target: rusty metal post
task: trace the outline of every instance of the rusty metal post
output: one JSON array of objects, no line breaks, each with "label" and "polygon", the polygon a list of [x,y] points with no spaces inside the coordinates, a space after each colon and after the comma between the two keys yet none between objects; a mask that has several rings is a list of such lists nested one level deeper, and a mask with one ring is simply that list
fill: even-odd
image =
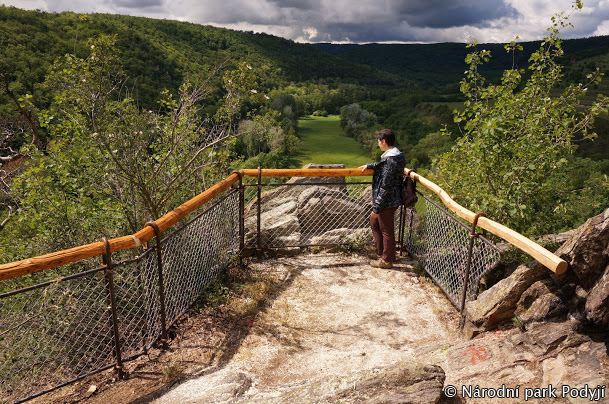
[{"label": "rusty metal post", "polygon": [[261,192],[262,186],[261,181],[262,171],[261,167],[258,167],[257,191],[257,246],[258,254],[260,254],[262,250],[261,241]]},{"label": "rusty metal post", "polygon": [[239,250],[240,248],[239,255],[240,264],[242,258],[243,252],[245,248],[245,215],[244,211],[245,207],[245,188],[243,182],[243,174],[238,171],[234,172],[239,176],[239,234]]},{"label": "rusty metal post", "polygon": [[[399,232],[400,240],[400,255],[404,255],[405,244],[404,237],[405,239],[406,210],[407,208],[403,205],[401,205],[400,218],[400,234]],[[411,218],[409,226],[409,238],[410,240],[411,232],[413,214],[410,211],[410,216]],[[417,172],[413,169],[410,169],[404,176],[409,177],[411,172]]]},{"label": "rusty metal post", "polygon": [[399,224],[398,237],[399,243],[400,255],[403,256],[404,254],[404,241],[403,241],[405,226],[405,209],[404,205],[400,205]]},{"label": "rusty metal post", "polygon": [[464,310],[468,287],[470,270],[471,268],[472,255],[474,242],[479,235],[476,231],[478,219],[486,215],[483,213],[477,213],[473,221],[470,236],[470,240],[468,250],[467,260],[464,278],[463,294],[462,295],[460,311],[461,316],[460,325],[461,330],[464,325],[465,314]]},{"label": "rusty metal post", "polygon": [[166,322],[166,315],[165,296],[164,285],[163,264],[162,255],[161,232],[158,226],[155,222],[151,221],[144,225],[152,227],[155,233],[156,242],[155,247],[157,254],[157,262],[158,284],[160,310],[161,332],[161,341],[163,349],[168,349],[168,336]]},{"label": "rusty metal post", "polygon": [[111,310],[111,317],[113,332],[116,365],[115,366],[119,379],[122,379],[124,376],[121,353],[116,304],[113,277],[113,264],[111,256],[110,245],[106,237],[101,240],[105,243],[105,248],[103,256],[102,254],[103,263],[105,266],[104,272],[105,282]]},{"label": "rusty metal post", "polygon": [[410,213],[409,230],[408,234],[407,243],[410,243],[412,238],[413,225],[414,217],[414,212],[411,211]]}]

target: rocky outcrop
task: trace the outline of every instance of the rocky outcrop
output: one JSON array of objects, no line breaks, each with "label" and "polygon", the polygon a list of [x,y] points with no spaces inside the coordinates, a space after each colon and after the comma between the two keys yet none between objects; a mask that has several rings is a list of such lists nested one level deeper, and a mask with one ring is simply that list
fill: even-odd
[{"label": "rocky outcrop", "polygon": [[607,326],[609,323],[609,265],[605,270],[604,274],[591,290],[587,297],[585,307],[585,314],[587,319],[593,323],[603,326]]},{"label": "rocky outcrop", "polygon": [[328,188],[321,186],[313,186],[303,190],[298,197],[297,201],[298,209],[298,218],[304,235],[307,240],[312,237],[337,229],[357,229],[366,228],[368,224],[369,207],[357,201],[350,197],[346,190]]},{"label": "rocky outcrop", "polygon": [[609,262],[609,208],[606,211],[599,215],[589,219],[581,226],[577,228],[573,235],[554,253],[566,261],[567,261],[571,273],[576,275],[579,284],[587,290],[593,287]]},{"label": "rocky outcrop", "polygon": [[467,314],[473,328],[473,332],[492,329],[503,322],[514,317],[514,313],[521,296],[532,284],[548,275],[548,270],[536,261],[519,266],[509,277],[502,280],[489,289],[481,293],[476,300],[468,302],[466,305]]},{"label": "rocky outcrop", "polygon": [[[261,223],[265,224],[261,229],[261,244],[265,245],[281,243],[285,245],[297,245],[300,240],[300,225],[296,214],[297,210],[297,203],[292,199],[286,197],[279,199],[271,199],[264,205],[265,209],[261,213]],[[256,245],[256,215],[246,216],[245,223],[246,229],[250,229],[245,238],[246,245]]]},{"label": "rocky outcrop", "polygon": [[[346,184],[345,177],[294,177],[287,181],[288,184]],[[343,169],[345,168],[344,164],[321,164],[309,163],[302,168],[305,169]]]},{"label": "rocky outcrop", "polygon": [[545,279],[533,283],[521,296],[517,304],[513,315],[522,323],[529,323],[535,321],[540,321],[559,317],[566,312],[566,307],[562,298],[562,291],[556,285],[552,279]]},{"label": "rocky outcrop", "polygon": [[470,336],[482,331],[493,329],[499,324],[514,318],[524,324],[560,319],[565,319],[567,314],[582,321],[587,326],[606,328],[609,324],[609,209],[601,214],[588,220],[580,227],[568,233],[570,237],[557,249],[556,254],[568,262],[569,268],[566,274],[558,276],[534,262],[520,266],[509,276],[482,293],[477,300],[468,303],[466,307],[469,323],[467,329]]},{"label": "rocky outcrop", "polygon": [[[294,177],[284,185],[261,193],[260,241],[262,248],[279,248],[303,245],[350,244],[363,239],[371,239],[371,233],[369,229],[370,199],[363,194],[350,196],[344,177]],[[257,197],[245,208],[246,246],[257,247],[257,206],[258,202]],[[303,168],[344,168],[344,165],[315,165],[309,164]],[[294,184],[311,184],[305,187]]]},{"label": "rocky outcrop", "polygon": [[332,230],[325,232],[322,235],[310,237],[309,241],[311,245],[332,245],[345,244],[357,245],[362,242],[366,242],[370,240],[371,234],[369,228],[350,229],[348,228],[340,228],[338,229]]},{"label": "rocky outcrop", "polygon": [[[437,359],[434,363],[440,364],[446,373],[445,385],[462,386],[498,387],[504,385],[509,388],[520,386],[518,400],[492,399],[471,401],[476,403],[515,402],[525,402],[525,388],[534,389],[551,385],[557,389],[557,397],[562,393],[562,386],[580,389],[587,384],[596,396],[596,400],[592,400],[588,397],[577,397],[577,391],[571,396],[567,393],[563,400],[541,399],[537,400],[529,398],[527,402],[543,403],[548,402],[575,403],[608,402],[605,389],[605,398],[600,398],[602,390],[596,386],[606,386],[608,366],[606,347],[604,341],[598,341],[577,331],[580,324],[576,321],[532,323],[525,333],[517,328],[505,329],[487,333],[469,341],[456,343],[443,352],[435,353]],[[430,356],[426,351],[419,354]],[[467,399],[462,402],[471,402]]]},{"label": "rocky outcrop", "polygon": [[345,376],[324,377],[300,386],[269,395],[263,394],[237,402],[241,403],[358,403],[382,403],[386,404],[409,403],[437,403],[442,396],[445,374],[441,367],[436,365],[424,365],[408,361],[397,363],[387,367],[361,371]]}]

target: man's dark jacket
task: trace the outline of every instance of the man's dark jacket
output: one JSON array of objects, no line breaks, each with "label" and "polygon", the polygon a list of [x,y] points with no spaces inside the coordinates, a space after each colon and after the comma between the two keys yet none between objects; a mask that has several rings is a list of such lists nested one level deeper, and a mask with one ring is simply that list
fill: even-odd
[{"label": "man's dark jacket", "polygon": [[372,209],[374,213],[379,213],[379,210],[401,206],[401,189],[403,177],[403,173],[406,161],[404,155],[396,148],[389,150],[389,153],[386,152],[386,157],[382,157],[380,162],[367,164],[367,168],[374,170],[372,185],[372,197],[373,205]]}]

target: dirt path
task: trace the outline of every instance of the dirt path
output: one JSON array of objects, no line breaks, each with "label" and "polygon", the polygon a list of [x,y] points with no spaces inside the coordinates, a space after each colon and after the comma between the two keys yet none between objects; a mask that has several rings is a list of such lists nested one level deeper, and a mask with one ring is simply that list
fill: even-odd
[{"label": "dirt path", "polygon": [[259,263],[254,265],[266,266],[273,265],[272,270],[292,276],[290,282],[265,311],[258,314],[249,333],[242,341],[228,362],[200,370],[202,375],[184,382],[154,401],[159,404],[194,402],[218,403],[234,401],[276,392],[321,376],[346,375],[360,369],[369,369],[394,363],[405,358],[425,362],[417,353],[441,351],[462,338],[457,333],[458,317],[457,312],[435,285],[418,277],[408,262],[400,262],[393,271],[369,268],[364,257],[325,253],[304,255]]}]

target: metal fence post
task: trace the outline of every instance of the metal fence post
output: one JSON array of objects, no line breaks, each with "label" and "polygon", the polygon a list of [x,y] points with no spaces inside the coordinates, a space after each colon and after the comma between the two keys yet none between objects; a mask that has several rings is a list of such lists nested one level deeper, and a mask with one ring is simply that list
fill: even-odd
[{"label": "metal fence post", "polygon": [[403,242],[405,219],[404,214],[405,216],[405,209],[404,205],[400,205],[399,221],[398,234],[398,243],[401,257],[402,256],[404,255],[404,242]]},{"label": "metal fence post", "polygon": [[408,236],[406,243],[406,244],[410,244],[412,239],[412,235],[414,218],[414,211],[411,210],[410,213],[409,227]]},{"label": "metal fence post", "polygon": [[162,253],[161,236],[161,232],[157,224],[151,221],[146,223],[146,226],[149,226],[153,228],[155,233],[156,243],[155,247],[157,254],[157,262],[158,284],[160,311],[161,331],[161,341],[163,349],[168,349],[168,336],[166,324],[166,313],[165,298]]},{"label": "metal fence post", "polygon": [[115,366],[119,379],[122,379],[124,376],[121,353],[120,340],[118,328],[118,322],[114,287],[113,276],[113,264],[111,256],[110,245],[106,237],[101,240],[105,243],[105,248],[103,256],[102,254],[103,263],[105,266],[104,272],[105,282],[111,310],[111,317],[113,332],[116,365]]},{"label": "metal fence post", "polygon": [[[401,205],[400,216],[399,231],[400,245],[400,255],[404,255],[405,244],[406,244],[404,240],[406,231],[405,230],[406,223],[406,218],[407,208],[403,205]],[[409,235],[408,242],[410,239],[411,231],[413,214],[412,210],[414,210],[414,205],[409,213],[411,218],[409,228]],[[408,178],[412,172],[417,172],[413,169],[409,169],[405,175]]]},{"label": "metal fence post", "polygon": [[477,213],[473,220],[472,225],[468,250],[467,260],[464,278],[463,292],[461,302],[460,311],[461,317],[460,324],[460,328],[463,328],[464,324],[465,314],[465,304],[467,293],[471,266],[473,247],[475,239],[480,236],[476,231],[478,219],[486,215],[483,213]]},{"label": "metal fence post", "polygon": [[240,263],[242,258],[243,252],[245,248],[245,215],[244,211],[245,207],[245,187],[243,183],[243,174],[238,171],[234,172],[239,176],[239,234],[239,257]]},{"label": "metal fence post", "polygon": [[261,234],[261,191],[262,187],[261,182],[262,171],[261,167],[258,167],[257,191],[257,243],[258,255],[262,251]]}]

